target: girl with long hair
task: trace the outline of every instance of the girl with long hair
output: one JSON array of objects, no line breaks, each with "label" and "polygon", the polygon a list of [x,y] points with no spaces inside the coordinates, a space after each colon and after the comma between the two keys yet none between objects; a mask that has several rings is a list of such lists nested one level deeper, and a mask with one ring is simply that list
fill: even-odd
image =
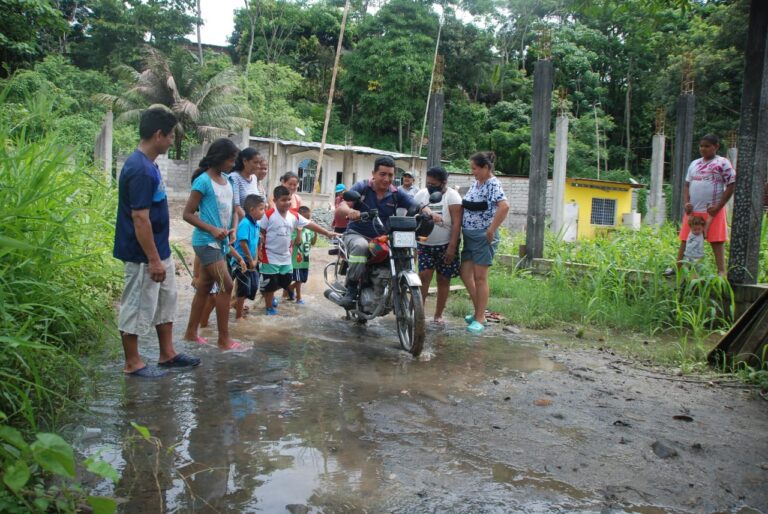
[{"label": "girl with long hair", "polygon": [[[201,270],[191,308],[185,335],[186,340],[202,343],[208,342],[198,335],[198,328],[208,296],[215,282],[219,284],[219,292],[215,299],[218,334],[218,348],[225,351],[238,350],[243,349],[242,344],[230,338],[228,330],[228,313],[233,285],[226,262],[226,257],[230,252],[238,222],[238,216],[235,209],[233,188],[226,174],[232,167],[239,150],[231,140],[222,138],[213,142],[193,175],[192,190],[184,209],[183,219],[195,227],[192,238],[193,249],[201,264]],[[240,266],[245,268],[242,258],[234,252]]]}]

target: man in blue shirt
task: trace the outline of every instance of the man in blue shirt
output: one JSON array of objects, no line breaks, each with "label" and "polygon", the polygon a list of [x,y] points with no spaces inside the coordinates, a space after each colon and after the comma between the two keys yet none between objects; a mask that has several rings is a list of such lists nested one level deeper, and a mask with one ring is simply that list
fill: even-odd
[{"label": "man in blue shirt", "polygon": [[[358,192],[363,196],[361,210],[365,212],[377,208],[379,217],[384,224],[400,207],[408,209],[416,203],[411,196],[398,191],[392,184],[395,176],[395,161],[389,157],[379,157],[375,161],[371,179],[357,182],[349,189]],[[344,235],[343,240],[348,252],[349,267],[347,272],[346,287],[347,291],[345,295],[339,299],[339,304],[347,308],[353,306],[359,292],[359,283],[363,276],[367,259],[369,255],[368,240],[381,234],[377,233],[373,224],[373,220],[365,222],[360,221],[361,211],[350,207],[347,202],[341,202],[337,209],[340,216],[346,216],[350,222]],[[427,215],[431,215],[431,211],[426,207],[423,212]]]},{"label": "man in blue shirt", "polygon": [[169,242],[169,211],[165,187],[159,170],[154,162],[158,156],[167,152],[174,139],[173,130],[177,123],[176,117],[168,110],[162,107],[147,109],[142,113],[139,125],[140,144],[126,161],[119,176],[118,205],[113,256],[124,262],[125,287],[123,292],[118,320],[125,356],[124,373],[139,377],[152,378],[165,375],[165,371],[145,364],[138,351],[138,337],[149,332],[154,325],[158,336],[160,351],[158,364],[159,368],[192,367],[200,365],[200,359],[176,352],[172,340],[172,328],[176,306],[175,270]]}]

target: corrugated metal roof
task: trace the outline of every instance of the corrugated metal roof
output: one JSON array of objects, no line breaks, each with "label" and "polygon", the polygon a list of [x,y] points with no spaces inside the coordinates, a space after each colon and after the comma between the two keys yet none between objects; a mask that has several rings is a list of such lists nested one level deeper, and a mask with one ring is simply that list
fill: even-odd
[{"label": "corrugated metal roof", "polygon": [[[377,155],[382,156],[388,156],[397,159],[409,159],[414,156],[407,154],[362,146],[350,146],[334,144],[325,144],[325,150],[346,151],[351,151],[356,153]],[[321,143],[312,141],[303,141],[285,140],[273,138],[255,136],[251,136],[249,140],[254,141],[270,143],[275,143],[286,146],[295,146],[316,149],[320,149]],[[420,160],[426,160],[426,157],[421,157]]]}]

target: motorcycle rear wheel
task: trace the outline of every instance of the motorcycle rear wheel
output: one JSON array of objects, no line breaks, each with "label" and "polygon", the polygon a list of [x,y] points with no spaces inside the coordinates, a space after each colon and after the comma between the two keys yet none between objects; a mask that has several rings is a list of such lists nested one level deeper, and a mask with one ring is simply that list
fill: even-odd
[{"label": "motorcycle rear wheel", "polygon": [[425,318],[422,297],[420,288],[415,286],[409,286],[404,282],[400,282],[398,294],[398,300],[399,306],[396,312],[396,320],[398,336],[402,348],[410,353],[415,357],[419,356],[423,349],[425,337]]}]

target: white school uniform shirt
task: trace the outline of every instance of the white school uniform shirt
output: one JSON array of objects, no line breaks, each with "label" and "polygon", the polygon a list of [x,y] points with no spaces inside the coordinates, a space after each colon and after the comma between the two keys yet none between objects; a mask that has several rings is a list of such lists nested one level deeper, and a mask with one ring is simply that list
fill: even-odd
[{"label": "white school uniform shirt", "polygon": [[292,265],[292,240],[291,235],[293,230],[305,227],[309,222],[307,219],[287,211],[284,217],[274,208],[266,211],[264,217],[259,222],[262,229],[264,245],[261,255],[261,262],[268,264],[283,265]]}]

